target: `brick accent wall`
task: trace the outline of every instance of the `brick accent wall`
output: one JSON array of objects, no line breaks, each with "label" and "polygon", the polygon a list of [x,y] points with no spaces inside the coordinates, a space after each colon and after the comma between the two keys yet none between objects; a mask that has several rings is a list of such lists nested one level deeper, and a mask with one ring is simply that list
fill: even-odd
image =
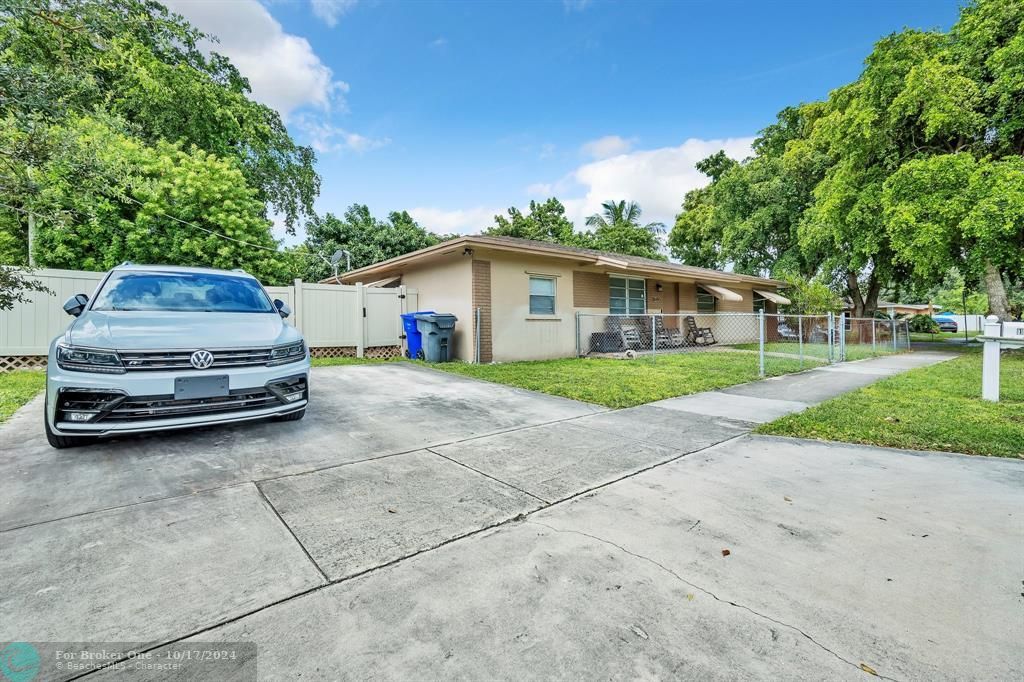
[{"label": "brick accent wall", "polygon": [[607,274],[597,272],[573,271],[573,306],[577,308],[607,308],[609,304],[609,278]]},{"label": "brick accent wall", "polygon": [[480,345],[480,353],[479,362],[484,363],[489,363],[493,361],[491,277],[491,261],[474,259],[472,263],[472,323],[474,332],[471,340],[474,356],[477,335],[476,322],[476,309],[480,307],[480,327],[479,331]]}]

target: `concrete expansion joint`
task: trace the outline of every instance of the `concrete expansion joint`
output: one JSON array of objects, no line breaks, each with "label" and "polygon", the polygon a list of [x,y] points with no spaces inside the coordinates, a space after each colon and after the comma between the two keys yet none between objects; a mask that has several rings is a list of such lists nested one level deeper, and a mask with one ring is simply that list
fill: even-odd
[{"label": "concrete expansion joint", "polygon": [[851,661],[821,643],[799,627],[781,621],[759,612],[745,605],[726,599],[721,598],[711,591],[684,578],[672,569],[652,558],[632,551],[615,542],[586,532],[570,529],[559,528],[528,518],[525,523],[546,528],[556,533],[565,533],[579,535],[613,547],[628,555],[653,565],[682,583],[710,597],[716,601],[734,607],[739,608],[770,622],[798,633],[816,646],[844,663],[853,667],[860,671],[890,682],[900,682],[899,680],[865,669],[865,665]]}]

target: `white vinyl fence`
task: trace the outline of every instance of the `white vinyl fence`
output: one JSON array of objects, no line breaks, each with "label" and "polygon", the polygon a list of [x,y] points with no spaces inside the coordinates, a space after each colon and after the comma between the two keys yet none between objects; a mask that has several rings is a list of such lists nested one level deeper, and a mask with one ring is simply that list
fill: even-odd
[{"label": "white vinyl fence", "polygon": [[[270,296],[285,301],[293,311],[287,321],[302,331],[314,355],[342,355],[391,357],[399,355],[403,347],[403,335],[400,314],[417,310],[418,293],[404,287],[387,288],[367,287],[361,285],[330,285],[306,283],[296,279],[291,287],[265,287]],[[62,309],[64,301],[80,292],[92,298],[105,273],[80,271],[44,269],[34,271],[31,278],[39,281],[54,293],[27,292],[28,303],[17,303],[11,311],[0,311],[0,370],[40,365],[52,339],[61,334],[72,320]]]}]

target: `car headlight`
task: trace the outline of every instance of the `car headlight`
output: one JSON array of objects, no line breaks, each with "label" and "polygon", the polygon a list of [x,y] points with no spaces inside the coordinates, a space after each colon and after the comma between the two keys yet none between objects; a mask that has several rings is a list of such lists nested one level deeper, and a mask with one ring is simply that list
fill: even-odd
[{"label": "car headlight", "polygon": [[56,348],[56,357],[58,366],[64,370],[117,374],[126,372],[117,351],[69,346],[59,343]]},{"label": "car headlight", "polygon": [[269,365],[277,365],[284,364],[301,360],[305,358],[306,350],[303,341],[276,347],[271,350]]}]

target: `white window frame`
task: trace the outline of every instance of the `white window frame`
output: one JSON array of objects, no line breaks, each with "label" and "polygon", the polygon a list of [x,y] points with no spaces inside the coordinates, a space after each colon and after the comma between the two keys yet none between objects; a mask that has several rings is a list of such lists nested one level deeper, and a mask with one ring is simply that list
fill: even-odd
[{"label": "white window frame", "polygon": [[[528,276],[528,310],[530,316],[554,316],[557,312],[557,280],[556,276],[529,273]],[[533,307],[534,300],[534,296],[543,297],[549,297],[545,294],[532,294],[532,284],[533,280],[541,280],[550,282],[552,290],[551,299],[551,312],[536,312]]]},{"label": "white window frame", "polygon": [[[646,280],[644,278],[630,277],[619,275],[609,275],[609,298],[608,309],[610,314],[637,315],[645,315],[647,312]],[[612,279],[619,279],[624,281],[625,287],[615,287],[624,289],[625,297],[612,297]],[[611,302],[613,298],[623,298],[625,301],[625,310],[618,312],[614,311]],[[630,303],[639,299],[643,304],[643,310],[639,312],[630,311]],[[630,287],[629,282],[640,282],[642,287],[638,290]]]}]

